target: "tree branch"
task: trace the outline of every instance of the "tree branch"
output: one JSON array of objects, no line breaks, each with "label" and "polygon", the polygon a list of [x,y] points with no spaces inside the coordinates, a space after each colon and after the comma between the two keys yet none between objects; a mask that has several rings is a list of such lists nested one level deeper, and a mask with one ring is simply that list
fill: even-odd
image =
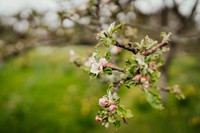
[{"label": "tree branch", "polygon": [[168,43],[169,42],[162,41],[162,42],[157,45],[157,46],[153,48],[143,52],[142,54],[146,56],[147,56],[157,51],[158,48],[161,48],[167,45]]},{"label": "tree branch", "polygon": [[183,22],[184,23],[186,19],[185,18],[179,11],[178,8],[178,6],[175,0],[173,0],[174,7],[172,9],[181,22]]},{"label": "tree branch", "polygon": [[187,20],[190,21],[192,20],[196,11],[199,0],[196,0],[196,1],[189,16]]},{"label": "tree branch", "polygon": [[107,66],[107,67],[112,69],[113,70],[114,70],[124,73],[126,72],[124,69],[113,66]]},{"label": "tree branch", "polygon": [[139,50],[135,47],[130,46],[132,45],[127,46],[129,45],[122,44],[116,41],[115,46],[117,46],[132,52],[134,54],[136,54]]}]

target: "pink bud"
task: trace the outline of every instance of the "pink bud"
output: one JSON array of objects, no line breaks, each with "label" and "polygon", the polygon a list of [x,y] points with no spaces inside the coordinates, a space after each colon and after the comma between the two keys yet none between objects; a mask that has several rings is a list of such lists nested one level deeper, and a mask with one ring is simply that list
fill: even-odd
[{"label": "pink bud", "polygon": [[150,81],[150,76],[146,75],[145,77],[147,81]]},{"label": "pink bud", "polygon": [[158,70],[158,68],[159,67],[155,66],[154,65],[153,70]]},{"label": "pink bud", "polygon": [[101,98],[99,100],[99,105],[102,106],[102,107],[107,105],[108,103],[108,99],[105,97]]},{"label": "pink bud", "polygon": [[112,103],[109,107],[110,112],[111,111],[114,111],[117,107],[117,105],[113,104]]},{"label": "pink bud", "polygon": [[155,66],[156,62],[155,61],[151,61],[149,64],[149,65],[151,68]]},{"label": "pink bud", "polygon": [[102,58],[98,61],[103,65],[101,66],[106,67],[108,63],[108,61],[104,58]]},{"label": "pink bud", "polygon": [[98,122],[102,122],[103,119],[101,117],[97,116],[96,115],[95,120]]},{"label": "pink bud", "polygon": [[142,77],[142,75],[141,74],[137,74],[134,78],[134,79],[139,81]]},{"label": "pink bud", "polygon": [[154,70],[158,70],[158,66],[157,68],[156,63],[157,62],[153,61],[149,63],[149,67],[153,69]]}]

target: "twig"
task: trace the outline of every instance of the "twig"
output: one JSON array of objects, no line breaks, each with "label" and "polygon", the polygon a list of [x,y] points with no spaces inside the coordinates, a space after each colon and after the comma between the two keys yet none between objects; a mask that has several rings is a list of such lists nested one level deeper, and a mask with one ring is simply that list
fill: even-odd
[{"label": "twig", "polygon": [[114,70],[124,73],[126,72],[124,69],[113,66],[108,66],[108,68],[112,68],[110,69]]},{"label": "twig", "polygon": [[164,41],[162,41],[162,42],[157,45],[157,46],[153,48],[143,52],[142,54],[146,56],[147,56],[157,51],[158,48],[161,48],[167,45],[168,43]]},{"label": "twig", "polygon": [[193,7],[189,16],[187,20],[190,21],[191,21],[194,16],[194,15],[196,11],[199,0],[196,0],[196,1]]},{"label": "twig", "polygon": [[115,46],[117,46],[132,52],[134,54],[135,54],[139,51],[136,47],[132,47],[124,44],[122,44],[117,41],[116,40]]}]

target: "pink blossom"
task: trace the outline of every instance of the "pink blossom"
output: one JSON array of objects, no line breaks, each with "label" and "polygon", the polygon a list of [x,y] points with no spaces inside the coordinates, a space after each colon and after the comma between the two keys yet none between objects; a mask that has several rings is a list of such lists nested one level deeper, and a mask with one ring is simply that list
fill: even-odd
[{"label": "pink blossom", "polygon": [[97,116],[96,115],[95,120],[98,122],[102,122],[103,119],[101,117]]},{"label": "pink blossom", "polygon": [[91,63],[94,63],[95,62],[93,58],[91,56],[84,64],[84,66],[89,67],[93,64]]},{"label": "pink blossom", "polygon": [[101,98],[99,100],[99,105],[102,106],[102,107],[107,105],[108,103],[108,99],[105,97]]},{"label": "pink blossom", "polygon": [[150,81],[150,76],[146,75],[145,78],[147,81]]},{"label": "pink blossom", "polygon": [[109,107],[110,112],[111,111],[114,111],[117,107],[117,105],[113,104],[112,103]]},{"label": "pink blossom", "polygon": [[142,75],[141,74],[137,74],[134,78],[134,79],[139,81],[142,77]]},{"label": "pink blossom", "polygon": [[156,63],[155,61],[151,61],[149,64],[149,67],[153,69],[154,70],[158,70],[158,66],[157,68]]},{"label": "pink blossom", "polygon": [[101,63],[103,67],[106,67],[108,63],[108,61],[104,58],[100,58],[99,62]]}]

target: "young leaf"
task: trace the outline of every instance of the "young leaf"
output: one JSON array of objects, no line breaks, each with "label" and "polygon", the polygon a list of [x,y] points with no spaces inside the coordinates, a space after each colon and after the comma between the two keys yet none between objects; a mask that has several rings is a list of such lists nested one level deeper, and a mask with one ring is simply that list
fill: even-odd
[{"label": "young leaf", "polygon": [[145,95],[147,100],[153,108],[161,110],[164,109],[163,105],[162,105],[160,96],[159,95],[145,89]]},{"label": "young leaf", "polygon": [[116,121],[114,117],[115,116],[109,116],[108,118],[108,122],[113,123]]},{"label": "young leaf", "polygon": [[110,51],[106,53],[105,57],[107,61],[109,61],[111,56],[111,52]]},{"label": "young leaf", "polygon": [[125,84],[125,86],[129,89],[131,86],[132,84],[133,86],[134,82],[133,80],[126,80],[124,84]]},{"label": "young leaf", "polygon": [[108,67],[107,67],[103,69],[104,73],[109,74],[107,75],[112,75],[112,69]]},{"label": "young leaf", "polygon": [[129,118],[133,117],[133,113],[132,115],[131,110],[125,108],[124,106],[120,105],[116,111],[117,113],[120,117]]},{"label": "young leaf", "polygon": [[115,128],[119,128],[121,125],[121,121],[119,120],[117,120],[113,123]]},{"label": "young leaf", "polygon": [[112,29],[112,33],[116,32],[121,29],[123,28],[124,24],[124,22],[120,22],[122,23],[118,25],[113,28]]}]

